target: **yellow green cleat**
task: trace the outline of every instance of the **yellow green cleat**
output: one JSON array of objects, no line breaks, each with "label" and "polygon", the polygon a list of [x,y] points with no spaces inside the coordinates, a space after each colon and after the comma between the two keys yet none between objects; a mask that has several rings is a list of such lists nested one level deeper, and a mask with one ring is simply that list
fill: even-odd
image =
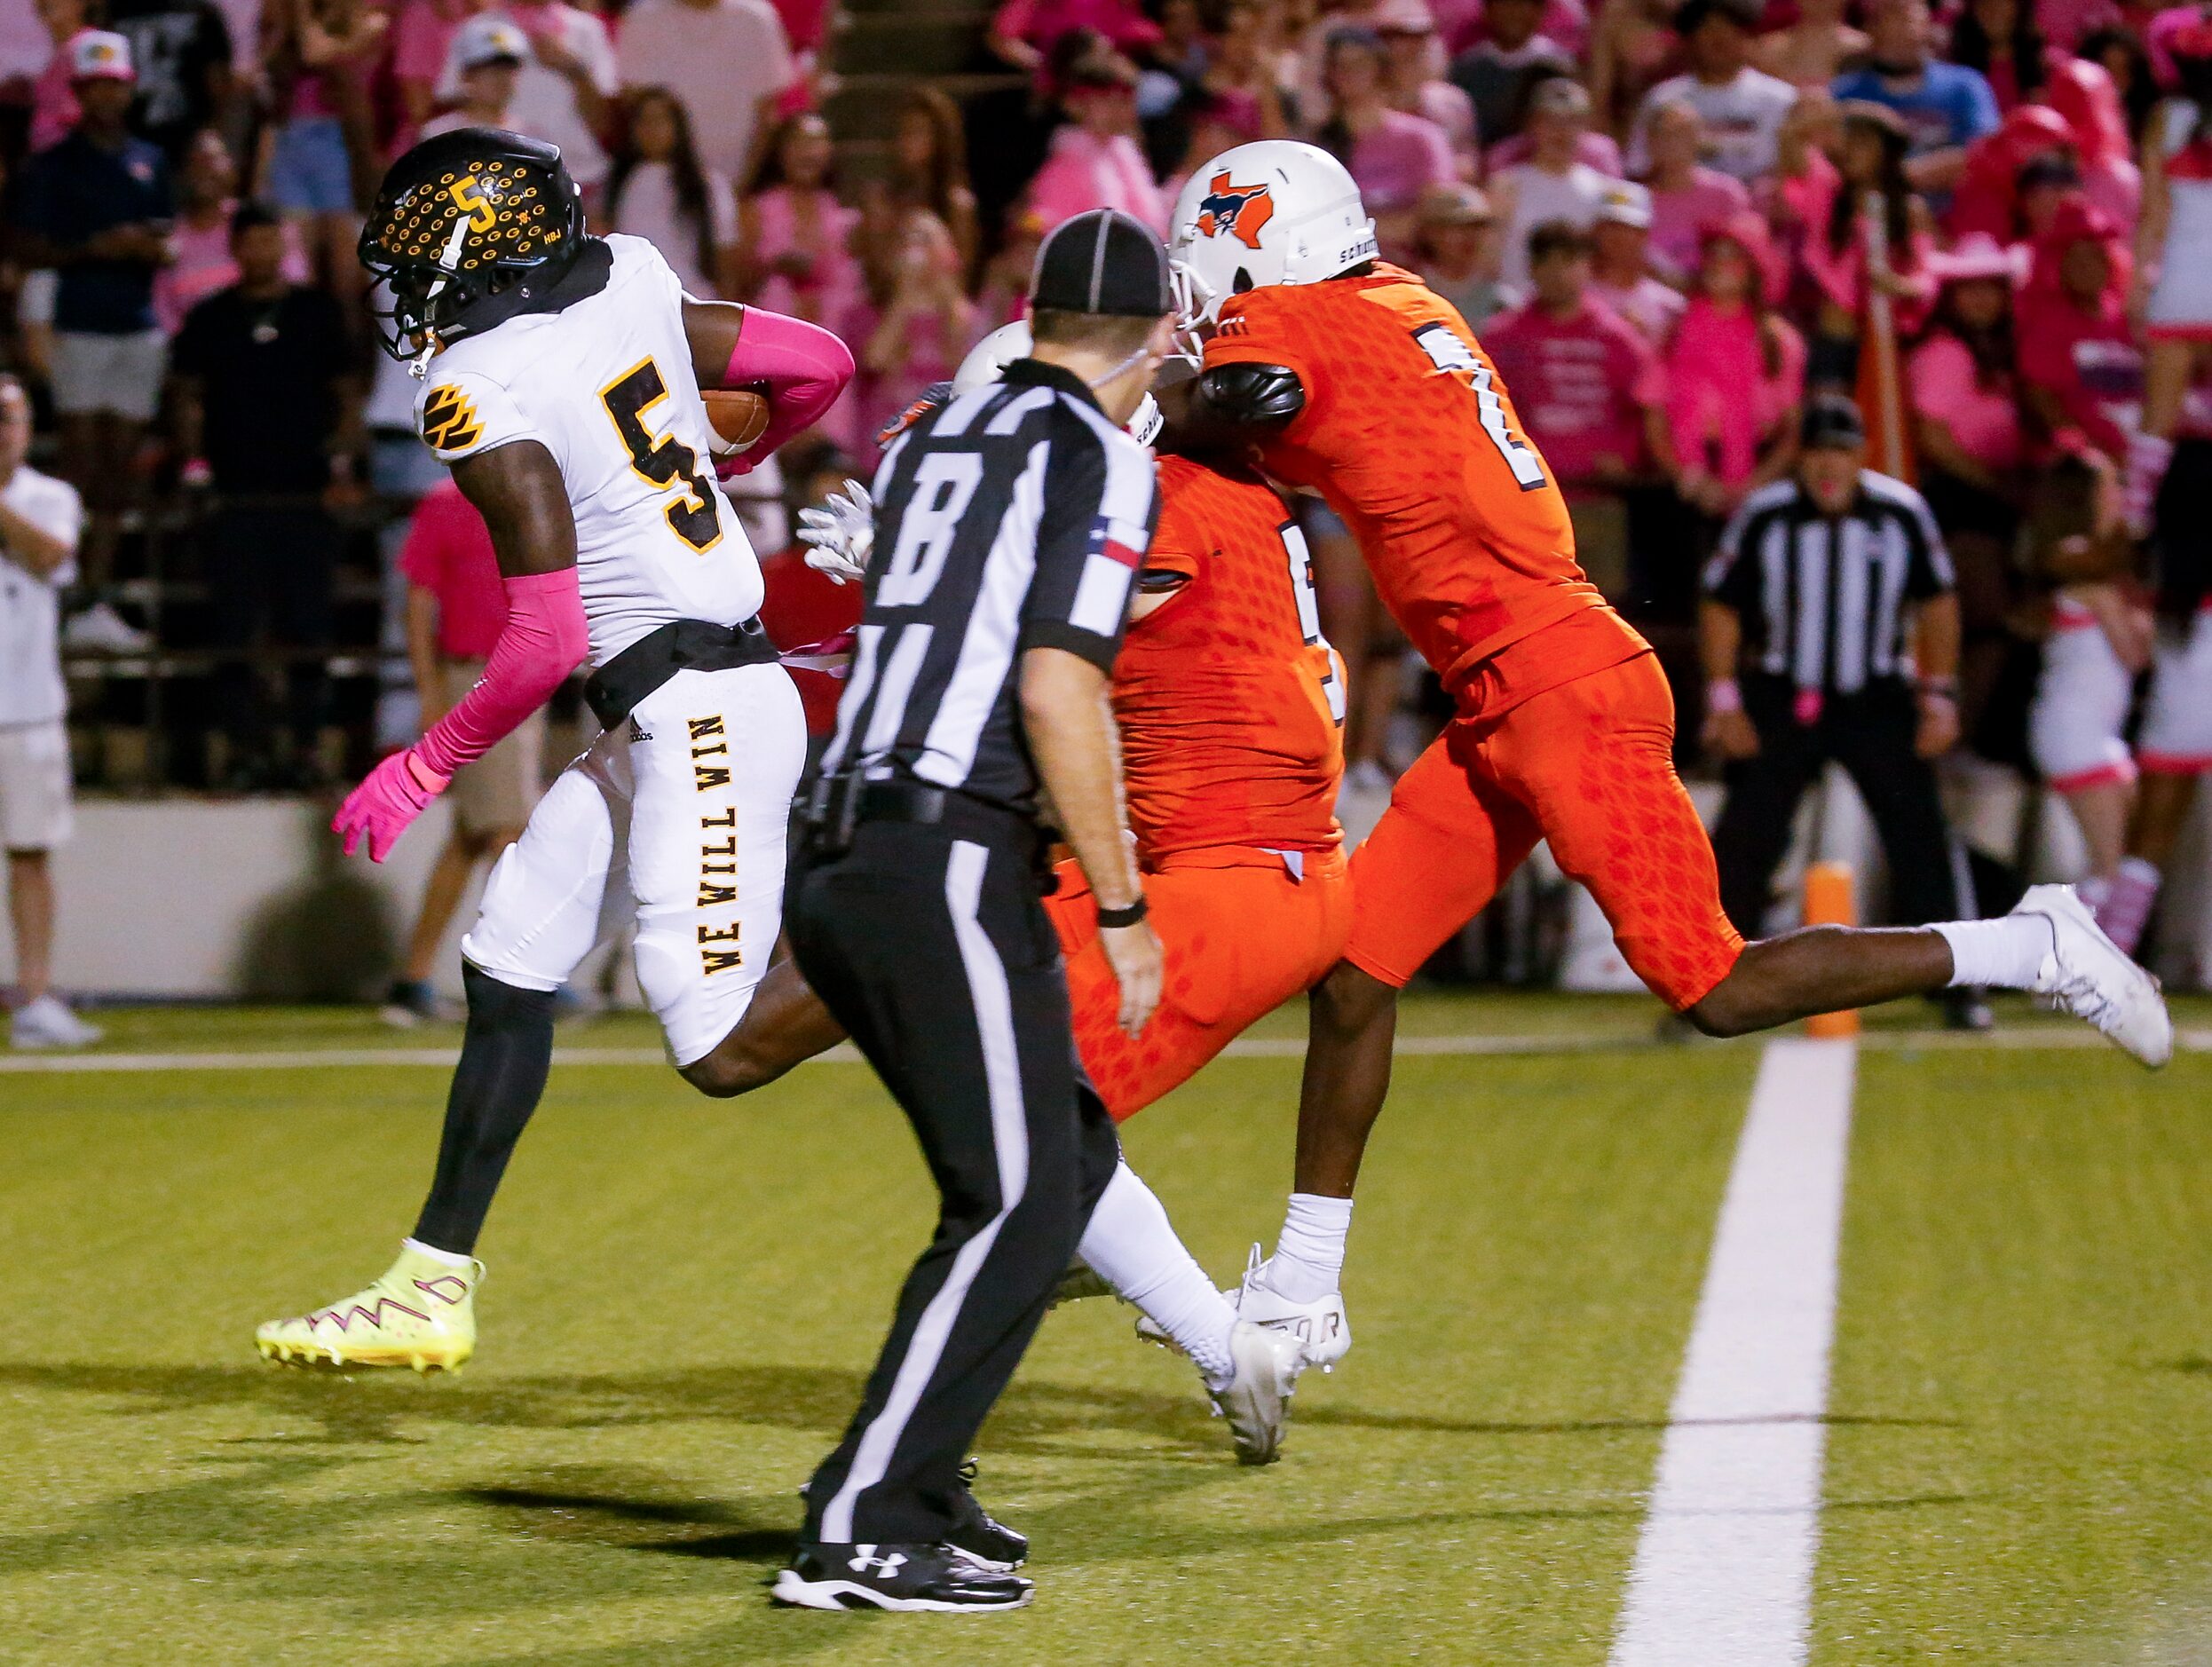
[{"label": "yellow green cleat", "polygon": [[339,1302],[296,1317],[269,1322],[257,1328],[256,1339],[260,1355],[274,1363],[313,1366],[409,1367],[421,1373],[457,1371],[473,1354],[476,1334],[472,1297],[486,1275],[483,1263],[471,1260],[464,1268],[437,1260],[408,1244],[391,1268],[371,1286]]}]

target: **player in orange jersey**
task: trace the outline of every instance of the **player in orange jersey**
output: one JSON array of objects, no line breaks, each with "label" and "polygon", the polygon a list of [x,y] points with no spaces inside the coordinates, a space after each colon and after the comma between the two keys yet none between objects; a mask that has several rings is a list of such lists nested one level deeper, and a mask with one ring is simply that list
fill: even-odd
[{"label": "player in orange jersey", "polygon": [[[1352,920],[1351,891],[1333,807],[1342,772],[1344,684],[1340,663],[1321,634],[1307,546],[1281,494],[1251,469],[1166,455],[1159,460],[1160,520],[1144,560],[1110,691],[1122,742],[1127,807],[1146,879],[1148,912],[1166,961],[1162,1007],[1135,1039],[1119,1030],[1118,989],[1097,942],[1096,905],[1072,861],[1057,865],[1055,890],[1044,900],[1066,954],[1074,1029],[1081,1060],[1114,1118],[1121,1121],[1187,1080],[1259,1017],[1313,986],[1343,955]],[[832,515],[809,511],[810,539],[831,552],[823,566],[857,577],[865,561],[865,505],[854,504],[841,530]],[[1029,347],[1025,325],[1004,326],[972,352],[952,391],[984,385]],[[1141,412],[1130,428],[1145,439],[1157,431],[1157,412]],[[762,1063],[764,1079],[804,1055]],[[837,567],[837,551],[861,558]]]},{"label": "player in orange jersey", "polygon": [[1566,504],[1489,359],[1458,313],[1413,275],[1381,262],[1355,184],[1336,159],[1306,144],[1265,140],[1231,149],[1196,171],[1174,209],[1170,247],[1189,327],[1205,332],[1203,375],[1165,399],[1177,449],[1256,460],[1272,478],[1319,491],[1357,537],[1385,604],[1455,699],[1458,716],[1398,784],[1389,810],[1352,861],[1356,918],[1345,960],[1316,987],[1300,1124],[1296,1191],[1276,1256],[1247,1279],[1243,1298],[1267,1297],[1271,1323],[1302,1311],[1343,1336],[1339,1277],[1358,1163],[1388,1089],[1396,992],[1544,838],[1564,872],[1592,890],[1631,967],[1701,1031],[1726,1036],[1962,983],[2037,989],[2092,1022],[2150,1064],[2164,1063],[2171,1031],[2154,984],[2134,975],[2066,888],[2039,888],[2007,919],[1895,932],[1815,928],[1746,945],[1722,913],[1710,842],[1671,764],[1674,719],[1669,689],[1647,644],[1606,604],[1577,565]]}]

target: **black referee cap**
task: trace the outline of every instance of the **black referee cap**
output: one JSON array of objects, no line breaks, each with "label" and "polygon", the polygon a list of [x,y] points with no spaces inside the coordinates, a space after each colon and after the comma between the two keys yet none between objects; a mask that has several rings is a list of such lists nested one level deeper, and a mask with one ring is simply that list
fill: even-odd
[{"label": "black referee cap", "polygon": [[1853,448],[1865,443],[1866,432],[1859,406],[1848,397],[1833,393],[1815,396],[1807,402],[1801,423],[1800,447],[1810,450],[1821,447]]},{"label": "black referee cap", "polygon": [[1032,309],[1107,316],[1159,318],[1173,310],[1166,252],[1157,234],[1126,212],[1102,209],[1070,217],[1052,231],[1039,248],[1033,271],[1030,299]]}]

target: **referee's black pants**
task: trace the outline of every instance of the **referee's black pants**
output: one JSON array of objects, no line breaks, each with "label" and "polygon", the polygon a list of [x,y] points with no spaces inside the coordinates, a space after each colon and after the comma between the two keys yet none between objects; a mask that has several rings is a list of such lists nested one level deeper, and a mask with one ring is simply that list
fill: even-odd
[{"label": "referee's black pants", "polygon": [[841,857],[810,860],[792,889],[786,920],[798,965],[906,1112],[942,1196],[937,1230],[903,1285],[889,1339],[849,1428],[810,1484],[806,1539],[831,1544],[938,1542],[952,1527],[963,1458],[1026,1348],[1119,1157],[1114,1126],[1077,1063],[1058,940],[1039,899],[1031,831],[1008,818],[1006,834],[885,821],[862,823]]},{"label": "referee's black pants", "polygon": [[1713,841],[1723,905],[1731,922],[1748,938],[1758,936],[1770,901],[1773,875],[1786,854],[1799,800],[1830,760],[1842,764],[1863,798],[1884,849],[1890,873],[1890,913],[1896,924],[1916,925],[1960,918],[1963,885],[1933,769],[1914,748],[1919,712],[1914,691],[1900,678],[1881,678],[1854,695],[1829,695],[1814,723],[1799,723],[1793,710],[1796,691],[1788,679],[1757,674],[1741,682],[1744,708],[1760,739],[1759,754],[1732,762],[1725,772],[1726,796]]}]

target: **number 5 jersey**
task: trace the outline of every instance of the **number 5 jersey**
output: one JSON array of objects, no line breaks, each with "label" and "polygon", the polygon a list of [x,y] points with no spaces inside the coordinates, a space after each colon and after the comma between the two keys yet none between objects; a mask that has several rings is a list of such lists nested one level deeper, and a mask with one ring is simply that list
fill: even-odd
[{"label": "number 5 jersey", "polygon": [[1566,503],[1539,454],[1526,437],[1495,368],[1457,311],[1410,273],[1379,261],[1367,276],[1260,288],[1228,299],[1205,351],[1206,367],[1244,362],[1281,365],[1297,373],[1307,393],[1303,410],[1260,451],[1264,469],[1280,479],[1318,490],[1356,536],[1382,598],[1406,635],[1456,696],[1477,664],[1536,631],[1604,601],[1577,565]]},{"label": "number 5 jersey", "polygon": [[732,627],[755,615],[763,597],[758,562],[714,477],[707,421],[684,331],[682,285],[661,256],[643,238],[616,234],[604,239],[612,258],[604,288],[556,312],[525,314],[446,348],[431,361],[417,406],[418,431],[440,460],[451,463],[512,442],[534,439],[548,448],[560,469],[575,518],[581,589],[589,622],[590,662],[596,668],[659,626],[683,618]]}]

